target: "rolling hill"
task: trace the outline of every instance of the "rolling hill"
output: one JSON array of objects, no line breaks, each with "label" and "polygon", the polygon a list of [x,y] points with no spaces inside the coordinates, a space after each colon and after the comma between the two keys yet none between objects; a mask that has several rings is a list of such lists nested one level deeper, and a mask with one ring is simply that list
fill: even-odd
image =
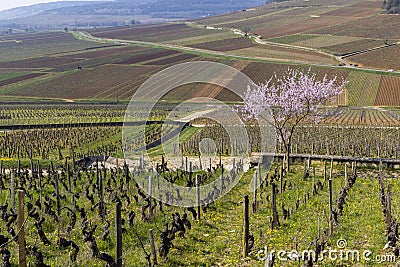
[{"label": "rolling hill", "polygon": [[24,30],[27,28],[32,29],[62,29],[65,27],[78,27],[115,26],[161,22],[183,19],[198,18],[204,16],[216,15],[257,6],[262,5],[265,1],[257,0],[247,0],[243,1],[235,0],[220,1],[200,0],[196,1],[178,0],[114,0],[103,1],[86,1],[56,2],[16,8],[0,12],[0,27]]},{"label": "rolling hill", "polygon": [[[53,32],[7,36],[1,39],[0,73],[5,77],[0,85],[0,93],[3,99],[21,97],[63,99],[129,100],[140,85],[153,74],[175,64],[198,60],[216,61],[238,68],[257,82],[264,82],[275,72],[279,74],[290,66],[303,69],[311,67],[321,77],[325,74],[347,78],[349,82],[345,94],[338,99],[339,105],[370,106],[399,106],[398,89],[400,78],[398,71],[400,67],[396,55],[400,52],[397,43],[400,39],[400,34],[397,30],[385,31],[386,25],[395,23],[397,16],[384,14],[377,1],[338,0],[310,1],[291,0],[221,15],[208,17],[185,22],[151,25],[115,27],[101,27],[80,32]],[[223,89],[203,84],[195,84],[179,88],[165,97],[170,100],[211,95],[221,100],[238,101],[237,97]],[[18,55],[11,52],[19,50]]]}]

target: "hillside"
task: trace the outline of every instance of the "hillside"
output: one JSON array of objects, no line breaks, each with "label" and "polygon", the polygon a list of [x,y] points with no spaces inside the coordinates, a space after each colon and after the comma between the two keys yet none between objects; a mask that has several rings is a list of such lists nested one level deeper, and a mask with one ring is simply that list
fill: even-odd
[{"label": "hillside", "polygon": [[[383,14],[377,1],[350,1],[327,0],[323,3],[316,1],[302,2],[295,0],[271,4],[248,10],[181,23],[87,29],[88,33],[70,32],[53,32],[7,36],[2,38],[0,65],[1,76],[0,93],[4,99],[19,97],[65,99],[129,100],[140,85],[153,74],[175,64],[198,60],[217,61],[237,68],[257,82],[264,82],[275,72],[279,74],[290,66],[297,68],[311,68],[321,76],[325,74],[347,78],[349,82],[345,94],[338,99],[339,105],[370,106],[400,106],[400,99],[398,93],[399,73],[378,70],[400,70],[399,63],[396,56],[399,52],[398,46],[392,44],[400,39],[398,30],[384,31],[385,25],[396,23],[397,16]],[[197,84],[179,88],[165,97],[170,100],[212,95],[220,100],[237,101],[237,97],[220,88],[207,85]],[[237,29],[248,30],[247,34]],[[274,33],[268,38],[267,32]],[[245,29],[250,24],[253,29]]]},{"label": "hillside", "polygon": [[[43,12],[50,10],[56,9],[65,8],[73,6],[82,6],[87,5],[87,2],[81,1],[57,1],[59,2],[54,2],[37,4],[33,5],[14,8],[6,10],[0,11],[0,20],[14,19],[37,15]],[[95,2],[95,1],[90,4],[102,3],[105,1],[101,1]]]},{"label": "hillside", "polygon": [[11,27],[15,29],[35,28],[46,29],[62,29],[65,27],[82,27],[109,26],[141,24],[170,21],[172,20],[197,18],[205,16],[216,15],[257,6],[264,4],[264,1],[258,0],[249,0],[241,1],[237,0],[221,1],[216,1],[202,0],[198,1],[166,0],[123,0],[107,1],[102,1],[88,2],[82,1],[49,3],[17,8],[0,12],[0,27],[7,28]]},{"label": "hillside", "polygon": [[372,68],[400,70],[400,66],[397,59],[400,52],[398,45],[400,41],[400,31],[398,27],[389,27],[398,23],[398,16],[394,15],[384,14],[381,1],[359,1],[355,0],[347,1],[328,0],[324,1],[298,1],[294,0],[270,4],[247,11],[242,11],[226,15],[196,20],[197,24],[223,28],[233,28],[242,30],[264,41],[288,46],[305,47],[332,54],[350,64]]}]

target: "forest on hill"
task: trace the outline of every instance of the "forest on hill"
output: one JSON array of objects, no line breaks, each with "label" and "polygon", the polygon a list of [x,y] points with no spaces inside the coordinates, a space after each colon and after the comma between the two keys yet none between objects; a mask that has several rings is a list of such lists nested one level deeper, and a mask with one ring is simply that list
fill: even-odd
[{"label": "forest on hill", "polygon": [[383,8],[385,9],[388,14],[398,14],[399,12],[399,0],[384,0],[383,4]]}]

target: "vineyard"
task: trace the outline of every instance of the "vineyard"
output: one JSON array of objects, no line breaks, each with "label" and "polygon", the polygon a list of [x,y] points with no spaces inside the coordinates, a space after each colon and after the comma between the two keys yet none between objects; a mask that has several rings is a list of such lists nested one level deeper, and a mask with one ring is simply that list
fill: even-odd
[{"label": "vineyard", "polygon": [[[305,51],[297,48],[258,44],[245,37],[239,37],[230,31],[201,27],[198,21],[185,24],[169,24],[114,28],[102,28],[89,30],[92,34],[99,37],[120,38],[139,40],[135,36],[143,36],[143,40],[186,45],[190,47],[225,53],[235,56],[253,57],[262,62],[254,62],[244,59],[235,59],[164,48],[121,44],[92,42],[75,39],[76,33],[57,32],[20,35],[14,37],[21,42],[6,42],[7,46],[25,46],[33,51],[30,55],[21,53],[18,57],[0,60],[0,93],[2,99],[45,99],[57,101],[89,99],[115,102],[129,100],[142,83],[159,71],[175,64],[201,60],[224,63],[240,70],[257,82],[264,82],[276,73],[278,74],[289,67],[303,69],[307,67],[299,63],[337,65],[337,61],[331,56],[314,51]],[[314,66],[311,68],[321,74],[337,75],[350,80],[345,92],[338,101],[339,105],[364,106],[398,106],[397,89],[398,75],[388,73],[375,73],[345,69]],[[282,43],[291,45],[310,46],[340,54],[382,45],[385,40],[350,36],[296,33],[267,40],[277,43]],[[272,22],[283,28],[282,20],[288,18],[295,20],[302,19],[295,14],[314,14],[333,11],[331,7],[311,7],[302,11],[298,8],[278,10],[270,10],[266,6],[255,10],[221,16],[225,18],[235,15],[256,12],[260,18],[270,20],[270,16],[275,16]],[[397,45],[348,57],[349,61],[371,67],[377,64],[386,69],[395,69]],[[213,94],[218,95],[218,99],[229,101],[238,101],[237,97],[222,90],[206,85],[197,84],[181,87],[165,97],[169,101]],[[44,40],[52,40],[46,43],[50,47],[39,54],[34,54],[36,47]],[[164,41],[151,40],[157,36],[166,37]],[[238,17],[236,23],[246,22],[245,18]],[[378,60],[368,55],[375,55],[386,60]],[[360,97],[360,92],[365,92],[364,97]],[[252,34],[258,34],[257,30],[252,30]],[[179,36],[180,30],[186,33]],[[71,49],[63,49],[64,45]],[[276,60],[286,62],[270,62]]]},{"label": "vineyard", "polygon": [[[179,266],[246,267],[381,266],[400,267],[399,217],[400,212],[400,83],[398,15],[383,14],[381,0],[289,0],[285,1],[268,1],[265,5],[215,16],[204,13],[197,19],[145,25],[129,18],[121,27],[82,27],[46,32],[10,32],[0,37],[0,267],[95,266],[118,267],[175,267]],[[128,12],[140,13],[142,2]],[[162,10],[177,19],[181,13]],[[170,6],[180,5],[186,1],[174,0]],[[200,5],[213,4],[208,1],[198,1]],[[132,98],[138,92],[142,94],[138,99]],[[248,87],[234,90],[239,84]]]},{"label": "vineyard", "polygon": [[[389,261],[398,249],[397,236],[398,170],[384,167],[377,168],[354,161],[342,163],[306,160],[294,163],[290,172],[284,172],[279,158],[275,159],[269,172],[263,165],[249,170],[240,157],[235,163],[229,162],[230,144],[227,131],[202,119],[191,123],[205,126],[196,130],[189,127],[183,130],[180,148],[183,153],[181,170],[172,166],[157,152],[153,158],[157,165],[142,161],[123,160],[121,138],[121,126],[112,126],[106,123],[120,122],[124,113],[124,105],[78,104],[44,105],[27,109],[20,106],[2,109],[1,117],[8,121],[2,125],[33,125],[47,120],[48,125],[64,123],[63,128],[13,130],[0,133],[0,185],[1,221],[0,236],[3,266],[15,266],[20,258],[21,224],[26,254],[26,261],[37,266],[57,266],[63,262],[73,266],[116,266],[120,262],[128,266],[209,266],[215,264],[226,266],[264,266],[272,250],[300,251],[309,250],[339,249],[337,241],[344,239],[348,249],[373,251],[369,265],[382,266],[376,257],[380,255]],[[316,125],[302,125],[296,133],[292,149],[295,154],[348,156],[398,159],[399,144],[399,111],[378,109],[344,109]],[[162,187],[165,180],[177,185],[192,187],[214,182],[222,175],[222,183],[206,195],[200,193],[200,208],[179,208],[163,203],[180,200],[185,192],[172,191],[155,199],[149,197],[145,188]],[[273,257],[268,266],[328,265],[339,262],[360,266],[367,263],[364,257],[332,260],[327,257],[318,260],[312,255],[303,259],[294,258],[288,261]],[[146,140],[129,140],[136,148],[161,138],[161,124],[149,124],[145,132]],[[213,139],[217,147],[213,158],[198,160],[200,139]],[[152,112],[149,121],[163,121],[170,106],[165,104]],[[247,129],[254,153],[258,151],[259,138],[257,128],[249,125]],[[234,189],[213,204],[206,200],[223,194],[238,175],[244,174]],[[72,127],[73,119],[80,123],[104,123],[99,126]],[[163,133],[172,131],[175,126],[169,126]],[[20,209],[22,200],[26,209]],[[249,186],[256,190],[249,193]],[[231,125],[230,134],[235,130]],[[234,154],[240,154],[239,148]],[[277,151],[281,149],[278,142]]]}]

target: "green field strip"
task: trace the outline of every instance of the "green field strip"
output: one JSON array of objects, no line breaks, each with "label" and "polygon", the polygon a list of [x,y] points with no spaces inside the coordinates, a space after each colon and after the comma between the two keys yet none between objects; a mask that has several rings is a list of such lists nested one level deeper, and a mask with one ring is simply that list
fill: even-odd
[{"label": "green field strip", "polygon": [[194,37],[184,38],[180,39],[176,39],[165,43],[177,44],[180,45],[187,46],[196,44],[209,42],[213,41],[224,40],[233,38],[237,38],[237,35],[229,31],[230,32],[225,32],[215,33],[211,34]]},{"label": "green field strip", "polygon": [[316,38],[320,36],[321,35],[311,34],[292,34],[294,35],[289,35],[275,38],[271,38],[267,40],[269,41],[278,43],[289,44],[290,44],[307,40]]},{"label": "green field strip", "polygon": [[392,193],[391,203],[392,207],[391,209],[392,211],[392,216],[398,219],[400,219],[400,187],[399,174],[395,171],[388,169],[389,170],[384,170],[384,172],[389,178],[384,180],[384,183],[390,184],[392,187],[391,191]]},{"label": "green field strip", "polygon": [[380,83],[381,75],[373,74],[369,74],[367,77],[365,85],[363,89],[365,98],[364,99],[364,105],[369,106],[373,106],[378,93],[379,83]]},{"label": "green field strip", "polygon": [[[0,88],[0,94],[5,95],[17,95],[19,90],[48,81],[62,76],[68,74],[66,73],[46,73],[48,74],[31,79],[26,80],[12,84],[4,86]],[[21,97],[25,97],[22,94]]]},{"label": "green field strip", "polygon": [[[318,236],[318,225],[321,235],[327,226],[327,221],[329,206],[329,198],[328,183],[323,181],[323,175],[321,171],[322,165],[315,164],[317,175],[314,182],[320,181],[324,186],[323,190],[319,191],[313,198],[312,191],[312,179],[310,176],[305,182],[302,177],[302,168],[301,164],[296,166],[296,170],[291,179],[294,186],[293,190],[287,190],[282,196],[278,194],[277,203],[281,226],[275,230],[269,229],[269,223],[265,221],[262,225],[261,222],[256,223],[257,227],[262,229],[270,251],[273,249],[277,251],[280,250],[290,251],[296,249],[300,251],[307,249],[309,244]],[[291,209],[295,204],[297,198],[299,198],[300,205],[297,211],[289,217],[289,220],[285,221],[281,218],[282,214],[281,207],[283,201],[286,209]],[[344,182],[343,177],[336,177],[334,169],[334,175],[332,181],[334,199]],[[283,262],[277,261],[277,265],[292,266],[297,266],[297,262]],[[267,213],[259,212],[260,217],[267,218],[271,215],[270,208]],[[304,205],[303,200],[306,193],[309,193],[310,199],[309,198]]]},{"label": "green field strip", "polygon": [[[338,261],[334,264],[349,264],[352,266],[372,266],[382,266],[381,264],[372,262],[368,263],[362,260],[362,254],[364,250],[368,250],[372,251],[374,256],[378,254],[391,254],[387,251],[382,250],[386,243],[385,224],[380,201],[380,194],[378,182],[376,178],[358,178],[356,182],[350,191],[346,199],[346,203],[344,206],[343,215],[339,217],[339,225],[334,229],[334,233],[329,240],[329,245],[337,250],[337,240],[342,239],[346,240],[348,245],[346,249],[360,251],[360,262],[354,261]],[[328,259],[326,267],[332,263]]]},{"label": "green field strip", "polygon": [[295,45],[304,46],[314,48],[319,48],[336,45],[339,45],[354,41],[360,40],[362,38],[355,37],[339,36],[335,36],[323,35],[318,37],[310,39],[298,41],[291,44]]},{"label": "green field strip", "polygon": [[4,72],[0,71],[0,81],[2,81],[13,78],[21,76],[27,74],[26,72]]},{"label": "green field strip", "polygon": [[379,83],[380,75],[360,72],[356,72],[350,71],[348,77],[349,82],[346,88],[348,92],[348,105],[357,106],[373,106],[378,92]]}]

